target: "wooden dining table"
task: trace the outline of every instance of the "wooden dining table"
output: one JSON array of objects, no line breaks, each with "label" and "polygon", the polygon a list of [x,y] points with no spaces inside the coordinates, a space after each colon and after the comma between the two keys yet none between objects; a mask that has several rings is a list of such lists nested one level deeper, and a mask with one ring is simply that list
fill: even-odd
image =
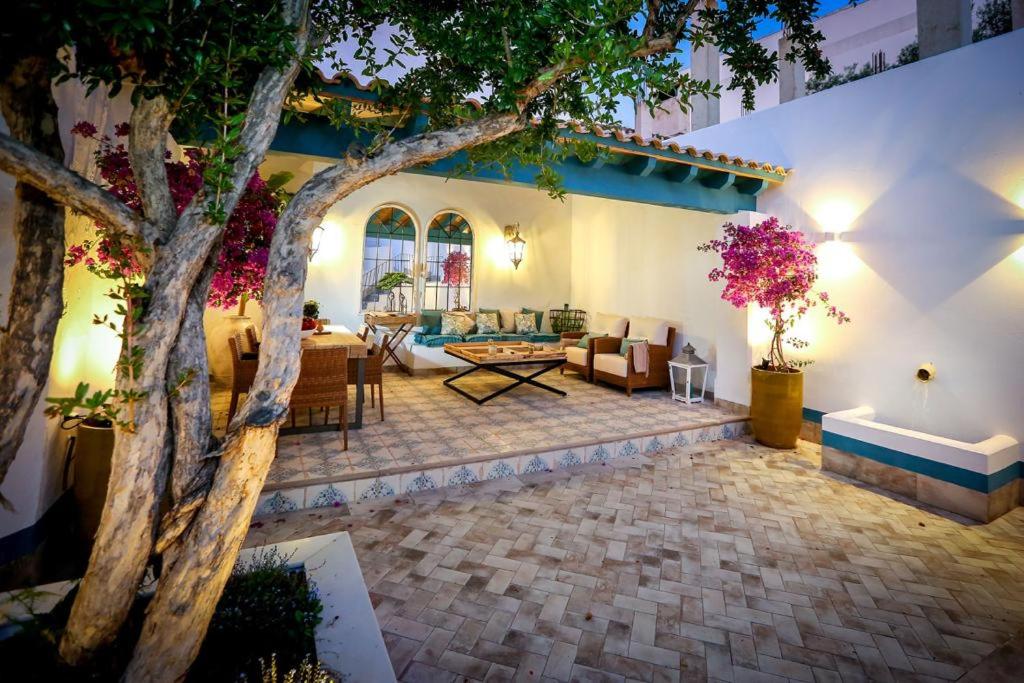
[{"label": "wooden dining table", "polygon": [[[357,361],[356,391],[355,412],[354,421],[349,423],[349,429],[360,429],[363,425],[363,407],[366,361],[369,354],[369,347],[368,342],[362,339],[342,325],[325,325],[323,334],[314,334],[301,340],[301,349],[311,348],[328,349],[344,348],[348,349],[348,358]],[[282,428],[281,433],[320,431],[320,427],[312,427]],[[327,427],[333,429],[337,427]]]}]

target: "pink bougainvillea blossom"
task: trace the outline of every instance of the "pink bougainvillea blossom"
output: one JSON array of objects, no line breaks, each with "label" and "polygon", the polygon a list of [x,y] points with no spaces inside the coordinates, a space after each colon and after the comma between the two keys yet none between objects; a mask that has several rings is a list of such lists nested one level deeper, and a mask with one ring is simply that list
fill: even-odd
[{"label": "pink bougainvillea blossom", "polygon": [[[814,245],[808,242],[802,233],[780,224],[777,218],[771,217],[755,226],[745,226],[728,223],[723,226],[724,236],[700,245],[698,250],[720,254],[722,265],[713,269],[708,276],[712,282],[725,281],[721,297],[739,309],[754,304],[768,310],[773,336],[767,365],[773,369],[789,369],[799,363],[785,361],[782,350],[783,335],[792,329],[796,321],[819,302],[826,304],[826,315],[841,324],[851,321],[849,317],[830,302],[828,292],[813,292],[817,278]],[[788,339],[792,346],[803,348],[807,343],[797,339]]]},{"label": "pink bougainvillea blossom", "polygon": [[[228,309],[236,307],[243,296],[256,300],[261,299],[270,243],[281,206],[278,196],[257,173],[252,176],[226,225],[216,271],[211,284],[208,305]],[[72,129],[73,134],[96,140],[99,144],[95,157],[96,164],[109,192],[134,211],[142,212],[142,204],[125,145],[99,135],[95,125],[81,120]],[[70,265],[84,261],[87,267],[116,267],[118,274],[129,277],[141,275],[142,271],[136,252],[137,247],[126,243],[123,238],[116,240],[106,232],[104,226],[97,224],[97,241],[70,246],[66,262]],[[179,216],[203,186],[204,159],[201,149],[185,149],[185,161],[165,162],[169,191]],[[120,123],[115,128],[115,137],[125,137],[129,132],[129,123]]]}]

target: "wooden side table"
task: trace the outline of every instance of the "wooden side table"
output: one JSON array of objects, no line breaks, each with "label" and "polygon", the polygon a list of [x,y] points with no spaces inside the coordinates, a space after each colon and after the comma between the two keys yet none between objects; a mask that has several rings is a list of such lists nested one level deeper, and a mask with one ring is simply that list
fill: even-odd
[{"label": "wooden side table", "polygon": [[418,315],[414,314],[383,312],[371,312],[364,313],[364,321],[372,333],[377,333],[378,327],[386,328],[391,331],[391,336],[386,347],[383,350],[385,364],[389,358],[393,360],[398,368],[412,376],[412,370],[398,358],[397,351],[399,345],[418,322]]}]

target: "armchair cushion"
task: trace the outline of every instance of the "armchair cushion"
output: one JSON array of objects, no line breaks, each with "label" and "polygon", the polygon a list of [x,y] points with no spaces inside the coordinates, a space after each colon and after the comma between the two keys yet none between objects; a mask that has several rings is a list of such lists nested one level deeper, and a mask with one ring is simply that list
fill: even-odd
[{"label": "armchair cushion", "polygon": [[624,378],[628,376],[628,362],[626,356],[620,355],[616,353],[602,353],[594,355],[594,370],[604,372]]},{"label": "armchair cushion", "polygon": [[612,314],[601,313],[597,313],[589,326],[590,331],[594,333],[604,333],[609,336],[614,337],[625,337],[628,320],[624,317]]},{"label": "armchair cushion", "polygon": [[652,345],[659,346],[663,346],[667,343],[669,326],[668,322],[661,319],[650,317],[634,317],[629,319],[629,331],[630,337],[639,340],[645,339]]},{"label": "armchair cushion", "polygon": [[564,349],[566,354],[566,358],[567,362],[579,366],[587,366],[588,362],[589,350],[585,348],[580,348],[576,346],[569,346]]},{"label": "armchair cushion", "polygon": [[630,346],[647,340],[643,338],[624,338],[621,342],[619,349],[619,355],[626,356]]}]

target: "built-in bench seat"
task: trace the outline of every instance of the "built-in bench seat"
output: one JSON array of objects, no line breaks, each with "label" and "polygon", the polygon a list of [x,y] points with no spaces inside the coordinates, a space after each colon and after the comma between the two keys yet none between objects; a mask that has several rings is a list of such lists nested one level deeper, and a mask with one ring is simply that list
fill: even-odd
[{"label": "built-in bench seat", "polygon": [[558,343],[561,338],[559,334],[551,333],[537,333],[528,335],[506,334],[480,334],[458,335],[428,334],[421,332],[415,332],[413,336],[413,343],[433,348],[441,347],[449,343],[472,342],[502,342],[525,341],[538,344],[543,343]]}]

